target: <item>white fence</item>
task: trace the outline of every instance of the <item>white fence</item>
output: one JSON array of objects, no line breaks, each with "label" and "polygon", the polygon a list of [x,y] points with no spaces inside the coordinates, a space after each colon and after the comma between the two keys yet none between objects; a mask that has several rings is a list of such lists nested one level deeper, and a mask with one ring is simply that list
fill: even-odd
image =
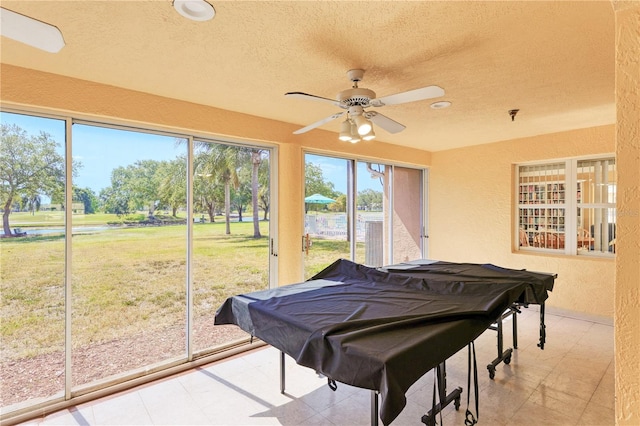
[{"label": "white fence", "polygon": [[[336,239],[347,239],[347,217],[346,213],[332,213],[330,214],[320,213],[305,214],[305,233],[317,238]],[[356,242],[365,242],[366,232],[366,222],[382,222],[384,218],[383,212],[368,213],[358,212],[356,215]]]}]

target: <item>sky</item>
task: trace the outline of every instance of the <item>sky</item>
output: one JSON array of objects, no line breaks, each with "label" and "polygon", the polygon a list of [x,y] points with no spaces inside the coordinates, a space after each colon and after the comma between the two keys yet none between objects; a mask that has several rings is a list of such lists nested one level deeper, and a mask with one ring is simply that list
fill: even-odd
[{"label": "sky", "polygon": [[[131,132],[78,124],[73,124],[73,154],[74,161],[79,161],[82,165],[77,176],[73,180],[75,185],[82,188],[90,188],[97,194],[111,183],[111,171],[120,166],[126,166],[138,160],[151,159],[160,161],[173,159],[180,154],[186,154],[186,145],[176,147],[176,138],[136,132]],[[38,135],[41,130],[50,134],[55,141],[59,143],[58,152],[64,156],[65,126],[65,121],[3,112],[1,116],[2,123],[15,123],[31,135]]]},{"label": "sky", "polygon": [[[180,144],[175,137],[138,132],[118,130],[81,124],[74,124],[72,138],[74,161],[79,161],[82,165],[73,181],[75,186],[83,188],[90,188],[97,194],[111,184],[111,171],[117,167],[130,165],[139,160],[171,160],[182,154],[186,156],[186,144]],[[49,134],[59,143],[58,152],[64,156],[65,122],[61,120],[1,112],[0,119],[3,123],[15,123],[31,135],[38,135],[41,130]],[[307,154],[305,160],[319,166],[322,170],[324,179],[333,183],[336,190],[346,194],[347,186],[347,160],[333,157]],[[366,172],[366,163],[358,163],[358,191],[369,188],[379,191],[383,189],[378,179],[372,179],[370,173]]]},{"label": "sky", "polygon": [[[334,188],[345,195],[347,191],[347,174],[348,160],[332,157],[310,154],[305,154],[305,162],[319,166],[322,170],[325,181],[329,181],[334,183]],[[370,173],[366,171],[366,163],[362,162],[358,162],[357,177],[358,192],[367,189],[372,189],[378,191],[382,191],[382,186],[379,179],[372,179]]]}]

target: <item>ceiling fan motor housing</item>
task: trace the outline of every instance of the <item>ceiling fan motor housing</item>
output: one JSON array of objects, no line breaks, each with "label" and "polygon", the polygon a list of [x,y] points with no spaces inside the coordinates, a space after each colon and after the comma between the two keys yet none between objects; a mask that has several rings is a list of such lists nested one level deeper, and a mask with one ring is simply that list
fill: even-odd
[{"label": "ceiling fan motor housing", "polygon": [[375,92],[369,89],[363,88],[353,88],[342,91],[338,94],[337,99],[340,103],[347,107],[358,105],[365,107],[369,105],[370,100],[376,98]]}]

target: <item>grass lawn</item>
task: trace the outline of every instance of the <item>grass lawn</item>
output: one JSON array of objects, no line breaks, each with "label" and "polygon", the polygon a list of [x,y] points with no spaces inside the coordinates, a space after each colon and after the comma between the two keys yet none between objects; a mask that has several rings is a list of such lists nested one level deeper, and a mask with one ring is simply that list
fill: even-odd
[{"label": "grass lawn", "polygon": [[[185,223],[178,225],[138,227],[117,227],[103,231],[73,235],[71,272],[72,294],[72,344],[74,348],[184,324],[186,316],[186,227]],[[65,249],[63,236],[48,236],[0,239],[0,335],[2,339],[0,359],[6,361],[60,350],[64,344],[65,290]],[[262,238],[253,239],[253,223],[231,223],[231,235],[225,235],[225,225],[223,220],[213,223],[195,224],[193,234],[193,281],[194,321],[211,321],[216,308],[229,296],[266,288],[268,284],[268,222],[260,222]],[[316,240],[305,265],[311,275],[338,258],[348,256],[347,242]],[[57,222],[51,217],[39,217],[26,214],[11,218],[12,226],[41,226]],[[85,215],[81,224],[86,225],[101,225],[113,221],[114,215]],[[81,222],[74,217],[74,227]]]}]

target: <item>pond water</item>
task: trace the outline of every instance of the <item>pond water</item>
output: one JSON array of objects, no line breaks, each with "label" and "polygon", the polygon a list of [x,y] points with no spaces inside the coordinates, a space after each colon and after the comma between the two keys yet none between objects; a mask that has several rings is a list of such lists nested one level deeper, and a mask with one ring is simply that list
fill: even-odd
[{"label": "pond water", "polygon": [[[27,235],[39,235],[64,234],[64,227],[60,227],[58,228],[21,228],[21,231],[27,233]],[[109,229],[113,229],[115,227],[105,226],[83,226],[81,227],[73,227],[71,231],[75,234],[82,233],[97,232],[101,232]]]}]

